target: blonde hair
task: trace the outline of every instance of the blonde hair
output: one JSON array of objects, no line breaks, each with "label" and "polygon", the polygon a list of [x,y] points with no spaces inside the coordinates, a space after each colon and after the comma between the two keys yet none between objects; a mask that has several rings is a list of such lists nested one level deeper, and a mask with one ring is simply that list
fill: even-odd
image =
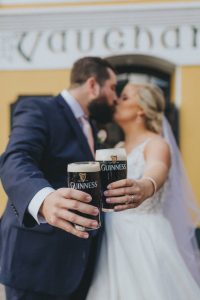
[{"label": "blonde hair", "polygon": [[144,111],[145,117],[146,128],[156,133],[160,133],[162,129],[162,124],[164,113],[165,105],[165,101],[164,96],[162,91],[159,87],[149,84],[131,84],[133,83],[129,84],[135,89],[138,96],[138,100],[139,104]]}]

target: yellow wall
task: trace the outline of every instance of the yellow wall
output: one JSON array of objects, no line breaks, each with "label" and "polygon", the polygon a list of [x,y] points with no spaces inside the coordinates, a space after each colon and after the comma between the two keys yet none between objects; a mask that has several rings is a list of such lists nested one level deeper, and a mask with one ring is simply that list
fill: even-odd
[{"label": "yellow wall", "polygon": [[[15,101],[19,95],[48,94],[55,94],[64,88],[68,86],[69,78],[69,71],[57,70],[50,70],[46,71],[8,71],[6,72],[0,71],[1,94],[0,95],[0,153],[2,153],[7,143],[10,129],[9,125],[10,123],[10,104]],[[200,159],[200,135],[198,130],[200,123],[198,113],[200,110],[199,91],[200,81],[200,67],[188,67],[182,67],[182,92],[181,115],[180,125],[181,141],[180,145],[186,167],[195,192],[200,205],[200,186],[199,181]],[[171,2],[175,3],[182,2],[182,0],[161,0],[129,0],[125,1],[107,1],[108,4],[145,3],[158,3]],[[6,203],[6,197],[1,187],[0,188],[0,215]],[[175,73],[172,78],[172,100],[175,99]],[[0,5],[0,9],[7,8],[11,6]],[[55,2],[53,5],[59,6],[59,1]],[[93,4],[86,1],[84,4],[92,5]],[[200,0],[192,1],[193,2],[200,2]],[[100,5],[101,1],[95,3]],[[185,2],[191,2],[190,0],[186,0]],[[12,6],[13,10],[16,6]]]},{"label": "yellow wall", "polygon": [[198,200],[200,206],[200,66],[196,67],[188,66],[182,67],[182,83],[181,116],[180,120],[181,136],[181,145],[180,143],[182,153],[189,177]]},{"label": "yellow wall", "polygon": [[[0,72],[1,91],[0,100],[0,153],[3,152],[7,143],[10,130],[10,104],[14,102],[19,95],[33,95],[35,94],[40,95],[44,94],[52,95],[57,93],[68,86],[69,80],[69,71],[57,70],[49,70],[47,71],[31,71],[9,72]],[[0,185],[0,215],[5,205],[6,201],[6,197],[4,191]]]}]

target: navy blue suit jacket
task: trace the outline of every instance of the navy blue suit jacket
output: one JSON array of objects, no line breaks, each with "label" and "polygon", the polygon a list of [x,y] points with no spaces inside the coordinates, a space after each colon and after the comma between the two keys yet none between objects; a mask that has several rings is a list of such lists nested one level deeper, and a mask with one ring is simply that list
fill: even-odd
[{"label": "navy blue suit jacket", "polygon": [[5,152],[1,158],[0,172],[2,183],[9,199],[6,209],[2,217],[0,227],[0,281],[5,284],[17,288],[57,295],[67,295],[76,290],[82,278],[88,262],[92,239],[83,240],[47,224],[38,225],[26,210],[32,198],[40,189],[50,186],[56,189],[67,186],[67,164],[76,161],[94,160],[92,154],[82,131],[70,108],[62,97],[62,95],[49,99],[30,99],[21,101],[16,108],[13,120],[13,126],[9,143]]}]

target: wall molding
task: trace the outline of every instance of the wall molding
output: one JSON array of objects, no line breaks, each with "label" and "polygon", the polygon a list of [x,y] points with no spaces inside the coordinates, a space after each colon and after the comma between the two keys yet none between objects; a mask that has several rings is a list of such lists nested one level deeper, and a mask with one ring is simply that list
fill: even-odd
[{"label": "wall molding", "polygon": [[42,29],[60,29],[65,27],[76,28],[80,28],[80,26],[96,28],[102,26],[113,27],[128,26],[137,24],[150,25],[178,25],[191,24],[200,25],[200,3],[193,2],[195,3],[183,3],[178,5],[177,3],[169,3],[138,5],[129,4],[125,5],[95,6],[61,7],[32,8],[10,9],[6,9],[0,10],[0,31],[7,30],[24,30],[25,27],[27,30]]},{"label": "wall molding", "polygon": [[4,70],[19,69],[55,69],[70,68],[75,60],[81,56],[90,55],[96,55],[107,57],[121,55],[131,55],[135,54],[140,55],[153,56],[170,62],[177,65],[200,65],[200,3],[195,2],[191,3],[186,3],[139,4],[88,6],[46,8],[6,9],[0,10],[0,69]]},{"label": "wall molding", "polygon": [[[0,0],[0,4],[5,5],[21,5],[26,4],[24,5],[44,4],[55,4],[56,2],[55,0],[28,0],[28,2],[27,4],[27,0]],[[112,2],[121,2],[121,0],[110,1],[108,0],[58,0],[57,2],[67,4],[77,4],[87,3],[85,2],[89,3],[92,2],[90,3],[103,2],[101,3],[110,2],[112,5]]]}]

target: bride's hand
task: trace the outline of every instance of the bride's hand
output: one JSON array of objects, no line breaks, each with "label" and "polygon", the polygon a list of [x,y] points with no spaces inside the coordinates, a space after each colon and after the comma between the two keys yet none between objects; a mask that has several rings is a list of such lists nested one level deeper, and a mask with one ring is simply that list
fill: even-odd
[{"label": "bride's hand", "polygon": [[116,204],[114,210],[116,211],[120,211],[132,208],[136,208],[137,207],[146,199],[153,195],[154,191],[154,187],[150,181],[148,180],[143,179],[137,180],[127,179],[123,179],[125,180],[120,180],[112,183],[108,186],[108,190],[103,193],[106,197],[107,204],[108,203]]}]

